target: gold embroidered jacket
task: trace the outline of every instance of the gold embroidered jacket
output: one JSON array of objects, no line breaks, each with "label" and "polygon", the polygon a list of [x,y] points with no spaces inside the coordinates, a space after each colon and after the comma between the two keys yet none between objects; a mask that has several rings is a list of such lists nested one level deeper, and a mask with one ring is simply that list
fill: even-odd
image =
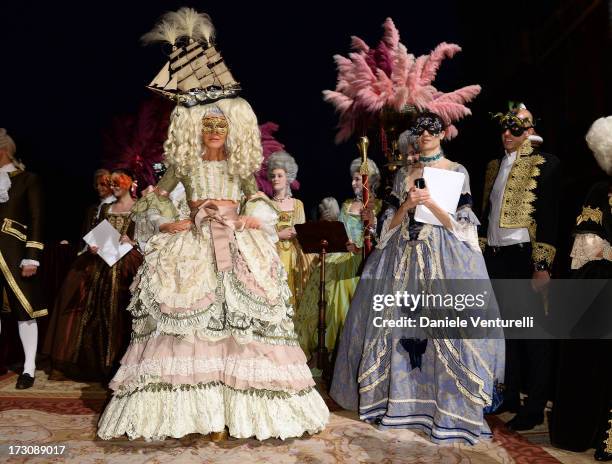
[{"label": "gold embroidered jacket", "polygon": [[[556,251],[556,240],[558,217],[559,179],[559,159],[553,155],[542,153],[533,149],[527,142],[518,150],[517,157],[509,173],[502,200],[499,225],[503,228],[528,228],[532,246],[532,259],[534,264],[544,264],[551,267]],[[482,222],[479,239],[482,246],[486,245],[486,240],[490,207],[489,197],[499,171],[502,159],[494,159],[488,163],[486,172],[482,211]]]},{"label": "gold embroidered jacket", "polygon": [[20,264],[23,259],[29,259],[41,261],[42,252],[44,247],[42,239],[42,204],[43,200],[41,183],[35,174],[20,170],[9,173],[11,186],[8,192],[9,200],[4,203],[0,203],[0,268],[8,286],[24,310],[30,318],[40,317],[47,314],[47,310],[42,308],[42,295],[38,285],[39,273],[34,277],[22,278]]}]

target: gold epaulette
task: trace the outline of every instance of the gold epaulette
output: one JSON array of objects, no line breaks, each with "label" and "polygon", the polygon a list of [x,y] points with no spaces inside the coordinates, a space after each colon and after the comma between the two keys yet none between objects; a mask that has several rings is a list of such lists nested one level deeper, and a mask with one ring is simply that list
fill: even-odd
[{"label": "gold epaulette", "polygon": [[581,214],[577,217],[576,221],[576,225],[580,225],[583,222],[589,221],[601,225],[603,217],[603,213],[599,207],[592,208],[588,206],[583,206]]}]

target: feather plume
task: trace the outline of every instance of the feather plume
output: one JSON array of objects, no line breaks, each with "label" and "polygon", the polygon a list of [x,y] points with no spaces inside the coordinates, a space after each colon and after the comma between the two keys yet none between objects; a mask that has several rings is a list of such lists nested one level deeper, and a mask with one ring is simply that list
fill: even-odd
[{"label": "feather plume", "polygon": [[139,189],[145,188],[149,185],[154,185],[156,181],[153,164],[163,161],[163,144],[166,139],[171,108],[171,103],[160,97],[154,97],[142,103],[137,114],[121,116],[114,119],[111,128],[103,134],[104,157],[103,164],[110,169],[121,168],[129,170],[135,175]]},{"label": "feather plume", "polygon": [[181,30],[181,35],[197,41],[202,41],[209,42],[214,35],[214,28],[210,16],[204,13],[199,13],[195,10],[187,7],[183,7],[176,12]]},{"label": "feather plume", "polygon": [[196,41],[204,41],[208,43],[214,38],[214,28],[210,16],[204,13],[198,13],[195,9],[184,7],[175,12],[168,12],[163,15],[158,22],[150,32],[145,34],[141,37],[141,41],[145,44],[149,44],[155,42],[167,42],[174,45],[179,38],[187,37]]},{"label": "feather plume", "polygon": [[156,24],[152,30],[141,37],[141,42],[146,45],[158,42],[166,42],[174,45],[179,36],[179,28],[177,23],[173,21],[170,21],[163,19]]},{"label": "feather plume", "polygon": [[385,21],[383,25],[384,30],[383,41],[392,49],[396,49],[400,43],[400,37],[399,32],[396,27],[392,19],[389,16]]},{"label": "feather plume", "polygon": [[368,52],[370,48],[369,47],[363,40],[358,37],[352,35],[351,40],[351,47],[353,50],[360,51]]},{"label": "feather plume", "polygon": [[424,63],[420,78],[422,85],[429,85],[435,78],[442,61],[446,58],[452,58],[457,52],[461,51],[461,47],[455,44],[450,44],[443,42],[436,47],[427,57]]},{"label": "feather plume", "polygon": [[472,114],[465,105],[478,95],[480,87],[476,85],[469,86],[447,93],[441,92],[432,84],[444,59],[451,58],[462,49],[457,44],[441,43],[430,54],[417,57],[409,53],[407,47],[400,42],[400,35],[391,18],[387,18],[383,26],[383,37],[375,49],[368,46],[366,42],[356,36],[351,38],[351,51],[346,58],[335,54],[334,59],[338,71],[336,89],[332,91],[327,90],[323,92],[323,99],[334,106],[339,114],[338,132],[335,139],[338,143],[349,138],[357,127],[363,127],[366,122],[372,122],[385,107],[398,111],[407,106],[415,107],[420,111],[430,110],[439,114],[447,124],[447,138],[452,138],[458,133],[452,122]]}]

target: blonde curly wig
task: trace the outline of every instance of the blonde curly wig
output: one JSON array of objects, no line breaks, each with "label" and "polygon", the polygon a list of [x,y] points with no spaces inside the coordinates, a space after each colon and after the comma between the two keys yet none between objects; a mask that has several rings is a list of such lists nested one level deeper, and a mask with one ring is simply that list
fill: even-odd
[{"label": "blonde curly wig", "polygon": [[599,165],[608,175],[612,176],[612,116],[600,118],[593,123],[586,136],[586,142],[594,154],[595,158]]},{"label": "blonde curly wig", "polygon": [[174,165],[179,175],[187,176],[201,163],[205,148],[202,143],[202,119],[209,114],[221,111],[227,120],[229,128],[225,146],[230,173],[242,179],[246,179],[259,169],[263,159],[261,140],[257,119],[249,103],[238,96],[237,98],[223,99],[211,104],[199,105],[189,108],[177,106],[172,113],[167,139],[164,144],[165,160],[168,165]]}]

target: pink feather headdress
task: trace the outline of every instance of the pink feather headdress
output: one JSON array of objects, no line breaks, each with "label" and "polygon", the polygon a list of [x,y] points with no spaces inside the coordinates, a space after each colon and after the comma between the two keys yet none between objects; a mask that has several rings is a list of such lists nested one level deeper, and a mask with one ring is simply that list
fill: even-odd
[{"label": "pink feather headdress", "polygon": [[453,122],[471,114],[470,109],[464,106],[479,94],[481,87],[477,85],[470,85],[445,94],[432,85],[442,61],[447,58],[451,58],[462,49],[457,44],[441,43],[430,54],[417,57],[408,53],[407,49],[400,41],[399,33],[392,20],[388,17],[383,25],[384,35],[377,48],[370,48],[364,41],[357,37],[352,37],[352,51],[348,58],[338,55],[334,57],[338,71],[337,85],[335,91],[323,90],[324,100],[333,104],[339,114],[338,132],[336,136],[337,143],[347,140],[355,131],[363,130],[384,110],[403,112],[408,109],[419,112],[428,111],[438,114],[447,125],[446,138],[453,138],[458,132]]},{"label": "pink feather headdress", "polygon": [[[285,146],[276,139],[274,135],[279,128],[278,124],[271,122],[267,122],[260,125],[261,140],[263,151],[263,160],[260,168],[255,175],[258,187],[262,191],[271,197],[274,194],[272,185],[268,177],[268,160],[271,155],[276,152],[285,150]],[[299,181],[295,180],[289,185],[293,191],[299,190],[300,186]]]},{"label": "pink feather headdress", "polygon": [[104,148],[103,165],[111,169],[121,168],[130,170],[135,175],[139,190],[151,185],[155,185],[156,179],[153,165],[163,161],[164,150],[162,145],[166,141],[172,103],[160,97],[154,97],[146,100],[140,105],[138,113],[114,118],[112,125],[103,135],[103,144]]}]

